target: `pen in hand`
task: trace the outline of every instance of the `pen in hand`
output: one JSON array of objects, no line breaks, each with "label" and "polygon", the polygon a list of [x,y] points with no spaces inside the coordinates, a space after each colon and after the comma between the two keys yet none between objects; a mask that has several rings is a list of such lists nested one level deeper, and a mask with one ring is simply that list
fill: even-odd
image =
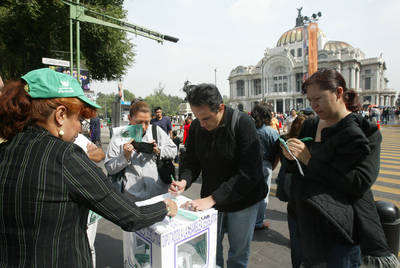
[{"label": "pen in hand", "polygon": [[[176,181],[173,175],[172,174],[170,175],[171,181]],[[175,186],[175,189],[178,193],[178,186]]]}]

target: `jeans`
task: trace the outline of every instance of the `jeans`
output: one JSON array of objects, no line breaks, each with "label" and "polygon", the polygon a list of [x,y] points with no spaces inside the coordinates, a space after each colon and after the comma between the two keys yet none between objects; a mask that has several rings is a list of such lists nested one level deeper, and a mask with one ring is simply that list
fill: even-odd
[{"label": "jeans", "polygon": [[360,246],[358,245],[349,245],[337,244],[332,247],[332,248],[328,257],[328,263],[327,268],[356,268],[360,267],[361,263],[361,253]]},{"label": "jeans", "polygon": [[229,212],[225,213],[221,212],[218,213],[217,248],[217,265],[222,268],[224,267],[223,250],[223,246],[222,244],[225,232],[228,234],[229,246],[227,265],[227,268],[243,268],[247,267],[248,260],[250,253],[250,243],[253,237],[255,222],[259,203],[255,204],[242,210],[235,212]]},{"label": "jeans", "polygon": [[258,203],[258,209],[256,221],[255,228],[262,228],[265,217],[266,207],[267,209],[269,196],[272,176],[272,166],[270,162],[264,160],[263,162],[263,166],[264,178],[268,187],[268,190],[266,198],[262,200]]}]

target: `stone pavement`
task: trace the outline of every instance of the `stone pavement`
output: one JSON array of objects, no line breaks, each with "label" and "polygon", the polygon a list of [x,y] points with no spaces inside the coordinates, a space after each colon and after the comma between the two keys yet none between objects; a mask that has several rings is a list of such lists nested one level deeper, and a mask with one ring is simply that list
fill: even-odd
[{"label": "stone pavement", "polygon": [[[270,201],[268,206],[267,217],[271,224],[270,230],[256,230],[251,245],[251,253],[248,268],[259,268],[264,267],[274,268],[291,267],[289,241],[289,237],[286,214],[286,203],[281,202],[275,196],[270,196]],[[95,244],[97,259],[96,268],[118,268],[123,267],[123,257],[122,234],[121,228],[105,219],[101,219],[99,223]],[[184,195],[192,199],[199,198],[199,195],[201,186],[200,182],[195,182],[192,186]],[[102,129],[102,140],[104,151],[107,148],[109,139],[107,126]],[[224,245],[225,256],[227,256],[228,244],[227,238],[225,236]],[[275,173],[273,177],[277,177]]]}]

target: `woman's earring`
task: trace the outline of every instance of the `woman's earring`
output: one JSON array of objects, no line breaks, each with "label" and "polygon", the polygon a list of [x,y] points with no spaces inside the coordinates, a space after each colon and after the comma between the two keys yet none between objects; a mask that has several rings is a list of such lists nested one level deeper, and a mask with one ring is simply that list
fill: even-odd
[{"label": "woman's earring", "polygon": [[58,133],[60,137],[61,136],[62,137],[65,133],[64,132],[61,128]]}]

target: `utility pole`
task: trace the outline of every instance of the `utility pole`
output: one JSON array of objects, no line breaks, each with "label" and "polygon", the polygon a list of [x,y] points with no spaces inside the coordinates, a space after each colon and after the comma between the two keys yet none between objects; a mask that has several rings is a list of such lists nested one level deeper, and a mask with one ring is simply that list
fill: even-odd
[{"label": "utility pole", "polygon": [[215,85],[217,88],[217,69],[216,68],[214,69],[215,75]]}]

